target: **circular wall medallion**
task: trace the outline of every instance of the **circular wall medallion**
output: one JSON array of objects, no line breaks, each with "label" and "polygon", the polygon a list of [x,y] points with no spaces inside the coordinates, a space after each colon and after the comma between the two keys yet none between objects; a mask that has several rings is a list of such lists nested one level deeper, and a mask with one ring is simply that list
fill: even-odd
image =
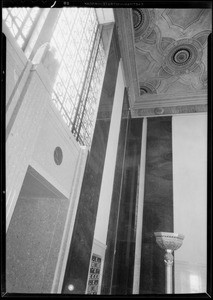
[{"label": "circular wall medallion", "polygon": [[62,163],[63,157],[63,153],[61,148],[60,147],[56,147],[54,151],[54,160],[57,165],[60,165]]},{"label": "circular wall medallion", "polygon": [[176,75],[190,72],[197,68],[199,62],[200,62],[202,55],[202,49],[199,43],[195,40],[191,39],[192,40],[184,39],[177,42],[175,42],[171,43],[166,49],[164,55],[164,64],[163,68],[168,72],[171,74]]},{"label": "circular wall medallion", "polygon": [[160,115],[164,113],[164,109],[161,107],[157,107],[154,109],[154,112],[156,115]]}]

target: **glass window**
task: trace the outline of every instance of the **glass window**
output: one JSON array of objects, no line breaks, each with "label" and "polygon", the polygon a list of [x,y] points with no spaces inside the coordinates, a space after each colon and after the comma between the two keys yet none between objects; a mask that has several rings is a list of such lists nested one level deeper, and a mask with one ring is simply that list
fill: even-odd
[{"label": "glass window", "polygon": [[40,13],[40,9],[37,7],[31,8],[27,7],[15,8],[3,8],[2,11],[2,16],[4,21],[6,25],[9,29],[15,39],[20,47],[24,50],[28,41],[30,34],[31,33],[34,26],[38,19],[38,17]]},{"label": "glass window", "polygon": [[51,39],[50,43],[56,50],[56,57],[60,64],[59,70],[54,84],[52,97],[55,104],[59,110],[65,122],[72,132],[80,144],[90,146],[93,132],[99,99],[105,63],[105,54],[101,37],[101,30],[96,17],[95,9],[91,8],[63,8],[60,14]]}]

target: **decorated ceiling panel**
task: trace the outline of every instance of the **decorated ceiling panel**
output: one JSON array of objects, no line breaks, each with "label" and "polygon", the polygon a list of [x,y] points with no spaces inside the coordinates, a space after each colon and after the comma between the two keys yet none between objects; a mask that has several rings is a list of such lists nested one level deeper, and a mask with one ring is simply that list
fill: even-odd
[{"label": "decorated ceiling panel", "polygon": [[[179,97],[190,99],[192,105],[192,95],[201,95],[201,103],[207,102],[207,86],[207,45],[208,37],[211,32],[211,9],[153,9],[139,8],[127,9],[123,9],[119,9],[115,12],[121,44],[126,74],[129,91],[130,101],[133,108],[152,108],[168,106],[168,100],[174,106],[180,105]],[[131,59],[131,65],[126,62]],[[185,105],[189,104],[187,99]]]}]

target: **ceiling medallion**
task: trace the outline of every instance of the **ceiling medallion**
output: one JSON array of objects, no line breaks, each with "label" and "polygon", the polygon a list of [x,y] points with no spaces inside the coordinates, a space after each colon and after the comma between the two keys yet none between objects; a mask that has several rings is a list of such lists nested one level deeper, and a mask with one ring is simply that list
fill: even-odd
[{"label": "ceiling medallion", "polygon": [[178,65],[182,65],[188,62],[191,57],[191,52],[187,49],[180,49],[176,51],[173,56],[173,62],[177,64]]},{"label": "ceiling medallion", "polygon": [[144,14],[142,10],[138,9],[133,9],[133,21],[134,29],[137,30],[143,25],[144,21]]},{"label": "ceiling medallion", "polygon": [[145,41],[151,43],[155,40],[152,39],[155,39],[155,35],[153,34],[152,34],[154,26],[155,25],[153,21],[155,16],[154,9],[147,9],[136,8],[132,9],[133,22],[135,37],[135,42],[138,42],[143,39],[143,40],[150,36],[151,37]]},{"label": "ceiling medallion", "polygon": [[144,95],[145,94],[155,94],[157,93],[156,90],[150,83],[146,82],[141,82],[140,85],[140,96]]},{"label": "ceiling medallion", "polygon": [[187,73],[194,71],[198,66],[199,62],[201,61],[202,55],[202,48],[200,44],[200,43],[193,39],[181,39],[183,40],[176,41],[172,43],[165,49],[164,54],[164,62],[163,67],[165,71],[173,75],[175,75]]}]

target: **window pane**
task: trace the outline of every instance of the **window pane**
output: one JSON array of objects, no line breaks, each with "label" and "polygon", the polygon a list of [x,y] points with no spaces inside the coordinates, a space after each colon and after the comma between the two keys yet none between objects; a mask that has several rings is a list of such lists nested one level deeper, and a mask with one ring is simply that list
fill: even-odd
[{"label": "window pane", "polygon": [[21,7],[23,8],[3,8],[3,21],[4,19],[6,25],[9,29],[12,34],[15,38],[19,46],[22,48],[24,47],[29,36],[31,30],[34,24],[36,17],[38,14],[40,10],[39,8],[27,8]]},{"label": "window pane", "polygon": [[[64,106],[61,111],[64,120],[72,129],[73,134],[81,144],[90,145],[94,121],[98,102],[101,78],[103,71],[102,65],[105,63],[103,52],[101,52],[100,36],[100,32],[94,8],[63,8],[52,36],[50,44],[58,51],[56,56],[60,63],[59,71],[53,89],[57,97],[54,97],[54,104],[57,100]],[[67,119],[69,117],[69,123]]]}]

